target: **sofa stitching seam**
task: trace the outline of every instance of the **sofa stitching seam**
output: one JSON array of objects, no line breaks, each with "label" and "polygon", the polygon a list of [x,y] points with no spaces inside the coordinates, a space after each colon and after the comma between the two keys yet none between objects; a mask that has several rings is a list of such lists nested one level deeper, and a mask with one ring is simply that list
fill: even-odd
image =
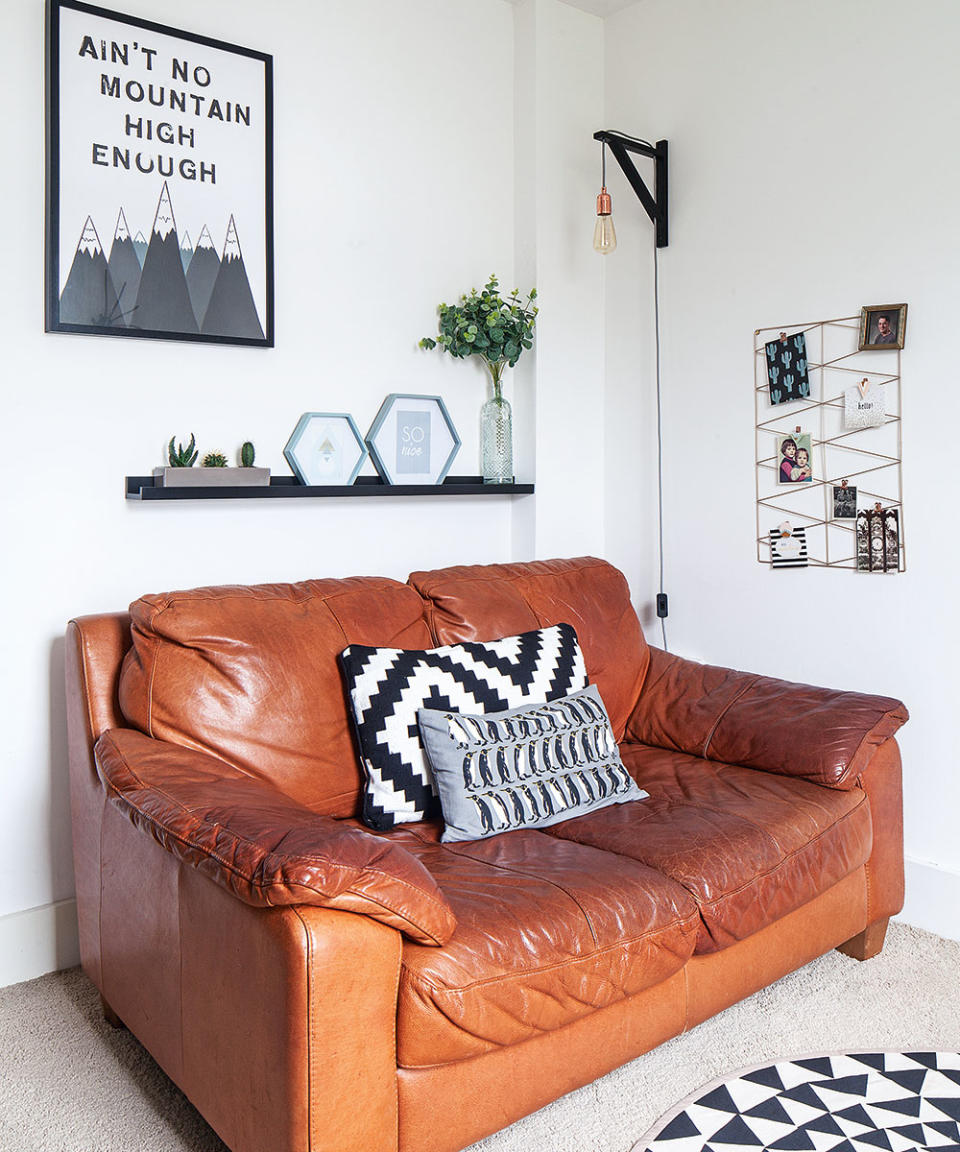
[{"label": "sofa stitching seam", "polygon": [[709,748],[719,726],[730,710],[760,679],[760,675],[753,675],[741,689],[727,704],[719,714],[710,729],[706,737],[701,755],[702,759],[709,759]]},{"label": "sofa stitching seam", "polygon": [[[417,930],[420,935],[428,939],[439,946],[444,942],[438,937],[436,933],[431,931],[422,924],[382,900],[375,898],[351,888],[347,888],[337,895],[354,895],[370,903],[383,908],[405,924]],[[337,896],[330,899],[336,900]]]},{"label": "sofa stitching seam", "polygon": [[[403,947],[396,948],[396,960],[393,987],[394,1001],[396,1009],[391,1015],[391,1021],[393,1048],[393,1062],[395,1069],[399,1069],[399,993],[402,968]],[[395,1074],[393,1078],[396,1112],[395,1118],[397,1138],[397,1147],[400,1148],[400,1093],[399,1076]]]},{"label": "sofa stitching seam", "polygon": [[[300,922],[304,932],[306,948],[306,965],[307,1017],[306,1040],[307,1095],[311,1116],[313,1111],[312,1072],[313,1068],[312,1051],[313,1027],[313,946],[312,935],[307,924],[298,908],[294,906],[292,910]],[[307,1130],[308,1152],[312,1149],[312,1123],[308,1121]]]},{"label": "sofa stitching seam", "polygon": [[[866,924],[868,927],[872,922],[872,895],[871,874],[870,859],[868,858],[864,865],[865,894]],[[867,791],[862,782],[862,776],[858,775],[858,782],[865,799],[868,799]],[[871,809],[871,826],[873,831],[873,813]]]},{"label": "sofa stitching seam", "polygon": [[[890,720],[898,710],[898,708],[884,710],[876,721],[863,735],[853,752],[849,757],[837,779],[837,785],[846,781],[851,773],[851,768],[866,744],[871,743],[876,750],[893,737],[893,733],[875,741],[870,741],[870,738],[883,723]],[[906,721],[901,721],[899,727]]]},{"label": "sofa stitching seam", "polygon": [[522,869],[488,861],[478,861],[473,857],[461,852],[454,851],[448,844],[441,844],[437,845],[450,854],[459,858],[481,863],[513,875],[518,875],[544,881],[566,895],[579,910],[585,921],[595,944],[599,943],[590,917],[586,910],[578,899],[560,883],[549,877],[543,877]]},{"label": "sofa stitching seam", "polygon": [[86,707],[87,719],[91,736],[96,740],[95,734],[92,695],[90,688],[89,666],[87,646],[87,640],[78,626],[78,630],[81,640],[80,651],[83,691]]},{"label": "sofa stitching seam", "polygon": [[[310,600],[324,600],[344,597],[361,591],[360,586],[323,592],[306,587],[316,582],[311,579],[294,584],[280,585],[239,585],[240,591],[230,590],[218,595],[199,595],[186,592],[168,593],[156,598],[164,603],[151,603],[152,618],[178,604],[217,604],[236,599],[249,603],[263,603],[274,600],[300,604]],[[409,587],[409,584],[386,577],[367,576],[351,578],[364,581],[366,590],[370,589],[371,583],[378,590],[396,590]],[[267,595],[257,596],[244,595],[242,588],[293,587],[308,589],[298,595],[286,595],[276,591]],[[149,601],[150,597],[144,597],[143,601]]]},{"label": "sofa stitching seam", "polygon": [[[507,582],[514,584],[529,577],[529,573],[516,573],[511,575],[495,574],[463,576],[457,576],[450,578],[447,582],[447,587],[465,584],[485,584]],[[599,568],[605,568],[610,567],[606,561],[595,557],[584,557],[577,560],[590,561],[586,563],[579,563],[574,567],[562,569],[557,572],[537,573],[533,576],[560,576],[574,572],[581,572]],[[425,595],[432,600],[435,593],[430,591],[429,582],[424,582]],[[496,567],[511,567],[510,562]]]},{"label": "sofa stitching seam", "polygon": [[478,980],[453,988],[442,986],[412,969],[404,962],[402,966],[409,980],[447,997],[455,997],[474,990],[537,976],[568,967],[572,963],[577,964],[601,957],[617,949],[640,943],[654,936],[667,933],[676,928],[699,927],[699,915],[696,909],[688,915],[676,918],[665,925],[650,929],[633,937],[617,940],[588,954],[576,956],[571,959],[559,960],[547,965],[512,973],[507,973]]},{"label": "sofa stitching seam", "polygon": [[153,640],[151,645],[150,664],[147,680],[146,694],[147,716],[147,735],[154,737],[153,722],[153,703],[154,687],[159,659],[159,652],[160,646],[154,628],[154,623],[159,612],[155,610],[151,619],[151,628],[154,632]]}]

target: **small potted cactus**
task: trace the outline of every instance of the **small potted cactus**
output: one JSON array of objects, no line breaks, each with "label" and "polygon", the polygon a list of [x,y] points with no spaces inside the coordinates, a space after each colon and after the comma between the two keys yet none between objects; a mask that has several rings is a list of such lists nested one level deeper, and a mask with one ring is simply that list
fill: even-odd
[{"label": "small potted cactus", "polygon": [[200,455],[192,432],[186,447],[173,436],[167,446],[168,467],[154,469],[157,484],[168,487],[257,487],[268,486],[270,481],[270,469],[253,467],[255,455],[254,445],[249,441],[244,442],[239,452],[240,466],[231,467],[225,454],[218,450],[206,452],[200,461],[200,467],[194,467]]}]

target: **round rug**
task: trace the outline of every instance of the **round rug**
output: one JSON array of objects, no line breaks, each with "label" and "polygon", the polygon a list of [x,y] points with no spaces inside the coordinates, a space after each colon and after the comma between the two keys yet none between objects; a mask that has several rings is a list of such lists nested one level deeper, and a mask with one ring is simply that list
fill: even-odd
[{"label": "round rug", "polygon": [[960,1149],[960,1053],[916,1052],[873,1052],[823,1055],[784,1061],[744,1071],[701,1088],[666,1115],[633,1147],[632,1152],[731,1152],[735,1149],[781,1152],[922,1152],[926,1150]]}]

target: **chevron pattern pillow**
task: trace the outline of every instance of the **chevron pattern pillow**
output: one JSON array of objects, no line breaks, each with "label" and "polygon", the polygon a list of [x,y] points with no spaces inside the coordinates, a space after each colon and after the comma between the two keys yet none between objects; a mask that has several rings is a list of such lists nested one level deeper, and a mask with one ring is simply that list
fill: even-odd
[{"label": "chevron pattern pillow", "polygon": [[351,645],[339,657],[350,698],[359,752],[365,772],[361,819],[377,831],[441,815],[438,796],[420,738],[417,713],[421,708],[481,714],[507,710],[524,705],[546,703],[587,686],[586,670],[575,630],[566,623],[490,642],[468,642],[426,650],[403,650]]}]

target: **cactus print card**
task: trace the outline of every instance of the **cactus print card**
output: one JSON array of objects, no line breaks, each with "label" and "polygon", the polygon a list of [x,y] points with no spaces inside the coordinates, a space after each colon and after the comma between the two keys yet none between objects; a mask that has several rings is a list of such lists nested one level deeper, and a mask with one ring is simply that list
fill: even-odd
[{"label": "cactus print card", "polygon": [[803,332],[788,336],[782,332],[779,338],[765,344],[765,350],[770,399],[772,406],[808,397],[810,393],[805,337]]}]

